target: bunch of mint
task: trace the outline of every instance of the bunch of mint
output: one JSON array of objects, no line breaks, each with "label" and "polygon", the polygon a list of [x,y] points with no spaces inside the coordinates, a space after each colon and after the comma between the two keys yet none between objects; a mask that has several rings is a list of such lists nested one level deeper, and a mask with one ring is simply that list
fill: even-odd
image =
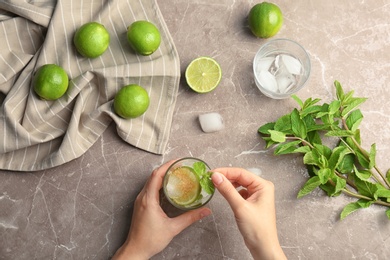
[{"label": "bunch of mint", "polygon": [[[337,196],[343,193],[356,198],[358,200],[345,206],[339,218],[343,219],[356,210],[376,204],[384,206],[386,215],[390,220],[390,168],[385,175],[376,165],[376,145],[372,144],[369,152],[362,147],[359,126],[363,118],[362,112],[356,108],[367,100],[365,98],[353,97],[354,91],[345,93],[340,83],[335,80],[334,85],[336,89],[337,99],[329,103],[317,104],[321,100],[309,98],[305,102],[294,95],[293,99],[299,104],[300,109],[295,109],[290,113],[279,118],[276,122],[268,123],[260,127],[258,131],[266,143],[267,148],[275,146],[274,153],[277,155],[299,153],[303,154],[303,163],[307,166],[310,177],[298,193],[298,198],[308,194],[318,187],[325,191],[328,196]],[[324,138],[334,139],[333,145],[325,145]],[[332,143],[328,139],[326,143]]]}]

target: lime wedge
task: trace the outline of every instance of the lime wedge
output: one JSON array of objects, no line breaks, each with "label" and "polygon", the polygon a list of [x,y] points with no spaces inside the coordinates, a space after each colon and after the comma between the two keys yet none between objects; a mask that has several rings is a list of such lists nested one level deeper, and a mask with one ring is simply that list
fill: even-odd
[{"label": "lime wedge", "polygon": [[168,197],[172,200],[177,204],[183,206],[187,206],[191,204],[196,201],[201,191],[201,187],[198,179],[195,173],[192,168],[186,166],[182,166],[173,170],[174,171],[170,173],[166,187]]},{"label": "lime wedge", "polygon": [[198,93],[206,93],[211,91],[215,89],[218,85],[221,79],[222,73],[220,66],[215,60],[209,57],[199,57],[191,62],[188,66],[185,73],[186,80],[191,89]]}]

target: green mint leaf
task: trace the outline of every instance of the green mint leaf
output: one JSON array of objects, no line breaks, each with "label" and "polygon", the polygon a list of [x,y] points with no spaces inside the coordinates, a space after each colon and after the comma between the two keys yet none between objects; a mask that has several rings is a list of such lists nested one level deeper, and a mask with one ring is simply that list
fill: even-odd
[{"label": "green mint leaf", "polygon": [[359,193],[364,196],[375,199],[377,199],[377,197],[376,193],[378,189],[378,187],[373,183],[367,180],[363,180],[359,179],[356,175],[356,166],[355,168],[355,172],[354,181],[355,185],[357,188]]},{"label": "green mint leaf", "polygon": [[275,144],[277,144],[277,142],[275,142],[270,138],[272,137],[262,137],[263,140],[266,141],[266,148],[268,148]]},{"label": "green mint leaf", "polygon": [[376,184],[377,188],[376,195],[378,198],[390,199],[390,190],[388,189],[387,189],[379,183]]},{"label": "green mint leaf", "polygon": [[352,154],[348,154],[344,156],[344,157],[337,167],[337,170],[342,173],[345,174],[351,173],[353,169],[355,160],[355,156]]},{"label": "green mint leaf", "polygon": [[273,130],[269,130],[269,132],[271,135],[271,140],[278,143],[282,143],[286,141],[286,137],[285,133],[279,131]]},{"label": "green mint leaf", "polygon": [[349,113],[367,100],[367,98],[354,98],[353,97],[352,102],[345,107],[342,112],[341,115],[344,117]]},{"label": "green mint leaf", "polygon": [[341,101],[344,99],[344,92],[342,87],[340,83],[341,82],[335,81],[334,80],[334,85],[336,89],[336,94],[338,99]]},{"label": "green mint leaf", "polygon": [[303,109],[309,108],[310,107],[319,102],[322,99],[318,99],[318,98],[313,100],[312,98],[308,98],[307,101],[306,99],[303,105]]},{"label": "green mint leaf", "polygon": [[295,153],[301,153],[305,154],[311,151],[310,147],[308,146],[301,146],[294,150]]},{"label": "green mint leaf", "polygon": [[350,214],[354,212],[359,209],[363,208],[367,208],[368,207],[372,204],[370,201],[362,200],[361,199],[356,202],[348,203],[350,204],[346,205],[342,211],[340,216],[341,220],[342,220]]},{"label": "green mint leaf", "polygon": [[358,178],[363,181],[367,181],[371,178],[372,174],[370,171],[366,170],[357,170],[355,166],[354,167],[354,172],[357,178]]},{"label": "green mint leaf", "polygon": [[335,100],[331,102],[328,109],[329,109],[329,114],[333,115],[337,113],[338,112],[339,112],[341,106],[341,102],[339,100]]},{"label": "green mint leaf", "polygon": [[297,198],[300,198],[310,193],[315,189],[321,184],[320,178],[317,176],[313,176],[315,177],[312,177],[305,183],[303,187],[298,193]]},{"label": "green mint leaf", "polygon": [[205,163],[198,161],[200,162],[195,162],[192,167],[196,174],[198,175],[199,179],[201,179],[202,178],[205,173],[206,175],[206,167]]},{"label": "green mint leaf", "polygon": [[315,151],[319,154],[325,156],[326,158],[330,158],[331,154],[332,154],[332,150],[328,147],[324,145],[320,144],[314,144]]},{"label": "green mint leaf", "polygon": [[300,115],[302,118],[308,115],[313,115],[315,117],[318,115],[316,114],[322,111],[322,106],[317,105],[315,106],[310,106],[301,110],[300,113]]},{"label": "green mint leaf", "polygon": [[347,154],[350,154],[351,152],[347,147],[343,146],[339,146],[334,149],[333,150],[329,160],[329,166],[332,171],[334,171],[339,165]]},{"label": "green mint leaf", "polygon": [[304,156],[303,160],[304,164],[309,165],[315,165],[315,166],[319,165],[318,161],[318,157],[313,156],[313,151],[309,151],[311,152],[307,152]]},{"label": "green mint leaf", "polygon": [[275,123],[273,122],[269,123],[268,123],[261,126],[258,130],[258,132],[265,135],[269,135],[271,133],[267,132],[270,130],[274,130]]},{"label": "green mint leaf", "polygon": [[358,109],[356,110],[355,110],[349,114],[346,120],[346,123],[350,131],[356,131],[358,128],[360,124],[363,119],[363,116],[360,110]]},{"label": "green mint leaf", "polygon": [[330,131],[326,133],[326,136],[333,137],[331,136],[336,137],[349,137],[354,136],[354,132],[349,130],[333,130],[335,131]]},{"label": "green mint leaf", "polygon": [[199,179],[199,182],[203,190],[209,194],[213,194],[215,189],[214,185],[211,180],[211,176],[212,172],[208,172],[207,169],[206,164],[203,162],[195,162],[192,167]]},{"label": "green mint leaf", "polygon": [[279,155],[285,154],[289,154],[295,152],[296,149],[301,142],[299,139],[298,141],[294,141],[281,144],[277,146],[274,152],[274,154]]},{"label": "green mint leaf", "polygon": [[298,104],[302,109],[303,107],[303,102],[299,97],[294,94],[294,95],[291,96]]},{"label": "green mint leaf", "polygon": [[319,133],[317,132],[319,131],[311,131],[309,132],[308,132],[306,140],[307,139],[310,143],[314,144],[318,144],[321,145],[322,143],[321,137]]},{"label": "green mint leaf", "polygon": [[376,164],[376,145],[375,143],[371,145],[370,153],[369,154],[369,167],[367,168],[372,169]]},{"label": "green mint leaf", "polygon": [[334,190],[334,194],[333,192],[332,196],[335,196],[335,194],[340,194],[342,190],[346,187],[347,183],[348,182],[344,179],[337,176],[334,176],[335,178],[333,182],[335,183]]},{"label": "green mint leaf", "polygon": [[327,168],[324,168],[320,169],[317,173],[317,174],[320,180],[320,184],[323,184],[327,183],[332,174],[332,173],[331,169]]},{"label": "green mint leaf", "polygon": [[206,174],[205,174],[201,180],[200,178],[200,184],[202,188],[205,192],[209,194],[213,194],[215,190],[215,187],[211,179],[211,172],[210,172]]},{"label": "green mint leaf", "polygon": [[291,114],[291,122],[292,130],[295,136],[305,139],[307,135],[307,131],[306,126],[304,122],[300,117],[299,113],[297,109],[294,109],[292,113]]},{"label": "green mint leaf", "polygon": [[369,161],[363,153],[359,150],[354,149],[356,157],[357,157],[358,161],[363,168],[367,168],[368,169],[370,168],[369,163]]},{"label": "green mint leaf", "polygon": [[321,118],[324,123],[330,123],[328,124],[332,123],[325,117],[329,114],[329,104],[325,103],[321,106],[321,107],[320,111],[317,113],[316,118]]},{"label": "green mint leaf", "polygon": [[292,125],[290,116],[289,114],[281,117],[275,122],[274,130],[275,130],[289,134],[292,133],[291,128],[292,130]]}]

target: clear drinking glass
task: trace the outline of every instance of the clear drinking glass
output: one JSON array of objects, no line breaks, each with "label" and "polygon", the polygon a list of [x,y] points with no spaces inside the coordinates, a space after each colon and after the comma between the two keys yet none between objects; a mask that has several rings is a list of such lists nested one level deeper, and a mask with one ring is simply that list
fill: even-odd
[{"label": "clear drinking glass", "polygon": [[202,160],[191,157],[187,157],[178,160],[169,167],[165,175],[163,182],[163,188],[164,194],[168,201],[174,206],[182,210],[188,210],[198,208],[204,205],[210,201],[215,191],[214,186],[211,181],[211,176],[210,167]]},{"label": "clear drinking glass", "polygon": [[275,39],[269,41],[259,49],[254,58],[253,67],[255,82],[260,91],[267,96],[276,99],[281,99],[289,97],[298,91],[303,88],[308,79],[310,74],[311,66],[309,55],[301,45],[294,41],[287,39]]}]

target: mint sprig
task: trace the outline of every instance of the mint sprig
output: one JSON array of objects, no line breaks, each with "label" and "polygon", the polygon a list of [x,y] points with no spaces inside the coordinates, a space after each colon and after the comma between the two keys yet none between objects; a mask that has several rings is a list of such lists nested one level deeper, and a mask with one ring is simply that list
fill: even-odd
[{"label": "mint sprig", "polygon": [[214,184],[213,184],[211,180],[211,176],[212,172],[207,171],[207,169],[205,163],[201,162],[195,162],[192,167],[197,176],[198,176],[200,184],[202,188],[205,192],[209,194],[213,194],[215,190]]},{"label": "mint sprig", "polygon": [[[382,205],[386,207],[385,213],[390,220],[390,168],[385,175],[377,166],[375,161],[376,155],[376,145],[372,144],[368,152],[362,146],[359,126],[364,118],[358,106],[365,102],[367,98],[353,97],[354,91],[345,93],[340,83],[335,80],[334,85],[336,89],[337,98],[329,103],[317,104],[322,100],[309,98],[304,101],[294,95],[293,99],[298,103],[299,109],[294,108],[292,112],[281,117],[274,122],[262,125],[258,130],[261,136],[266,142],[266,148],[275,147],[274,154],[278,155],[299,153],[303,154],[303,162],[307,166],[310,177],[298,193],[298,198],[305,196],[318,187],[325,191],[328,196],[332,197],[344,194],[357,198],[357,201],[346,205],[340,215],[341,220],[358,209],[366,208],[374,204]],[[325,145],[324,138],[328,139],[325,143],[333,143],[333,145]]]}]

